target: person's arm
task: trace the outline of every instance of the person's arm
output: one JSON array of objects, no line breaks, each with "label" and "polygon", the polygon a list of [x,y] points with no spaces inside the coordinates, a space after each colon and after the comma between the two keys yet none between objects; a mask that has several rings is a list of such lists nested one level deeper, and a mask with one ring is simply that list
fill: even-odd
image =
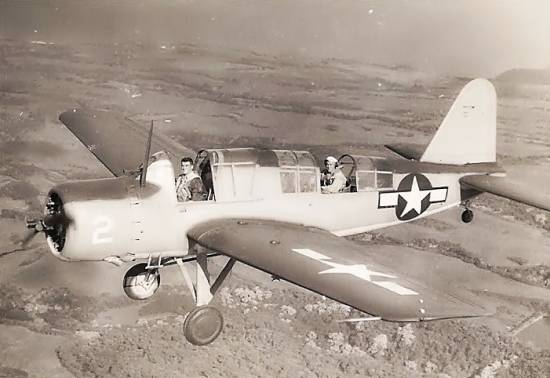
[{"label": "person's arm", "polygon": [[204,186],[201,179],[197,177],[195,178],[189,182],[188,186],[190,194],[190,199],[193,201],[202,201],[206,199],[205,197],[206,195],[205,191]]},{"label": "person's arm", "polygon": [[346,179],[345,175],[341,172],[337,172],[334,176],[334,179],[332,184],[325,186],[321,187],[322,193],[337,193],[345,187],[346,183]]},{"label": "person's arm", "polygon": [[189,194],[187,191],[187,189],[183,183],[182,180],[181,176],[176,179],[176,191],[177,199],[179,202],[186,201],[189,199]]}]

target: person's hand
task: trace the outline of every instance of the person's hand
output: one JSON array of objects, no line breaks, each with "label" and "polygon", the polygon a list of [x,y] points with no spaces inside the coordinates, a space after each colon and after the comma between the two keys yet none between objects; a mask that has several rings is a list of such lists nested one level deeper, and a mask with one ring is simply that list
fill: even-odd
[{"label": "person's hand", "polygon": [[185,200],[189,200],[191,197],[191,193],[189,189],[190,188],[185,187],[183,191],[185,198]]},{"label": "person's hand", "polygon": [[188,188],[185,187],[178,191],[178,201],[188,201],[191,197],[191,195],[188,189]]}]

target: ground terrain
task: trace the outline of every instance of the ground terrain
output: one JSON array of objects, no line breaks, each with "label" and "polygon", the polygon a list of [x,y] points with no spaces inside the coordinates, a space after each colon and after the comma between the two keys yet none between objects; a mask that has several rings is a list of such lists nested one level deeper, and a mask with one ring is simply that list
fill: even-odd
[{"label": "ground terrain", "polygon": [[[451,211],[398,227],[352,237],[357,243],[392,244],[391,252],[373,259],[406,267],[407,272],[441,288],[449,286],[486,303],[497,315],[488,318],[405,325],[379,322],[351,325],[335,321],[359,315],[347,308],[243,266],[238,266],[215,301],[225,313],[226,327],[218,341],[202,349],[186,343],[181,332],[183,316],[193,304],[174,268],[163,272],[161,289],[150,301],[137,304],[124,296],[120,280],[128,266],[118,268],[105,264],[70,264],[59,262],[49,254],[41,237],[37,237],[26,251],[18,251],[26,216],[40,213],[44,197],[50,187],[66,180],[105,177],[109,174],[56,119],[62,111],[81,106],[112,111],[126,116],[144,126],[155,119],[157,132],[191,148],[252,146],[309,149],[317,156],[349,152],[390,156],[382,144],[398,141],[426,145],[457,94],[468,79],[428,75],[406,67],[390,67],[335,59],[319,60],[260,54],[244,50],[219,50],[191,44],[112,43],[60,44],[46,40],[3,39],[0,45],[0,377],[152,377],[199,376],[384,377],[550,377],[549,327],[541,319],[532,333],[518,331],[524,322],[550,312],[550,223],[547,213],[485,194],[474,200],[475,221],[467,226],[459,222],[459,211]],[[550,87],[508,76],[494,80],[498,95],[498,158],[514,178],[529,182],[535,190],[548,190],[550,158]]]}]

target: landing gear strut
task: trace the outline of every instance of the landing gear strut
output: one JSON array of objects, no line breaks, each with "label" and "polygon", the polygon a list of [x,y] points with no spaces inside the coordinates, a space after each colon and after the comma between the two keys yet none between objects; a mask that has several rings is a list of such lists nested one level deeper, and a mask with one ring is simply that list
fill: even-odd
[{"label": "landing gear strut", "polygon": [[[158,290],[160,283],[160,277],[159,268],[175,262],[179,267],[185,282],[193,296],[195,307],[187,316],[184,321],[183,328],[184,335],[190,343],[201,346],[206,345],[214,341],[222,331],[224,323],[222,314],[219,310],[209,304],[223,282],[234,266],[236,260],[230,258],[214,282],[210,285],[210,277],[207,264],[209,255],[200,249],[195,256],[191,255],[183,258],[177,258],[167,261],[159,257],[155,260],[150,257],[149,262],[135,265],[126,272],[123,283],[125,293],[132,299],[141,300],[149,298]],[[193,281],[185,264],[193,261],[196,261],[196,273]]]},{"label": "landing gear strut", "polygon": [[183,325],[183,331],[184,335],[189,342],[195,345],[205,345],[214,341],[222,331],[224,322],[221,312],[217,309],[209,304],[215,294],[235,264],[235,259],[230,259],[226,264],[212,285],[210,283],[210,275],[207,268],[207,261],[208,257],[206,253],[198,251],[196,261],[196,276],[193,282],[187,268],[181,259],[175,260],[179,267],[185,282],[191,292],[196,306],[187,316]]}]

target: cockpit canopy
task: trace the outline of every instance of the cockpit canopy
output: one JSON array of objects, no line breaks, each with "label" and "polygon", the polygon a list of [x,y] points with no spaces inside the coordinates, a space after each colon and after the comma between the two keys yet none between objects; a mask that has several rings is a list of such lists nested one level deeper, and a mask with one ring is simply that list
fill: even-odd
[{"label": "cockpit canopy", "polygon": [[248,200],[278,196],[282,194],[319,192],[320,172],[315,160],[311,153],[305,151],[269,150],[250,148],[240,148],[236,149],[216,149],[199,151],[195,163],[195,167],[202,179],[210,200],[214,198],[219,201]]},{"label": "cockpit canopy", "polygon": [[344,154],[338,160],[343,173],[348,179],[348,187],[350,192],[358,192],[380,190],[393,188],[393,171],[391,167],[387,165],[387,159],[380,157],[372,157]]},{"label": "cockpit canopy", "polygon": [[[308,151],[273,150],[250,148],[238,148],[236,149],[219,149],[203,150],[198,153],[195,162],[195,167],[202,180],[208,195],[208,200],[225,201],[248,200],[267,198],[288,194],[320,193],[320,169],[313,155]],[[340,168],[347,178],[346,192],[358,192],[393,189],[393,172],[392,167],[387,165],[387,160],[379,157],[370,157],[345,154],[338,159]]]}]

